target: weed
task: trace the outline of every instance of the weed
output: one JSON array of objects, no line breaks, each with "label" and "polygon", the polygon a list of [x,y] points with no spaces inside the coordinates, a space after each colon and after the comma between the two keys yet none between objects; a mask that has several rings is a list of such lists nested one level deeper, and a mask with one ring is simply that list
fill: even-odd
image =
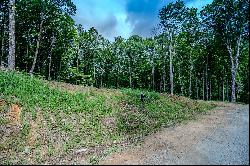
[{"label": "weed", "polygon": [[[114,140],[117,143],[127,141],[134,143],[139,142],[143,137],[164,127],[192,119],[196,117],[196,115],[204,113],[216,106],[212,103],[192,100],[184,97],[170,96],[154,92],[142,91],[145,95],[145,102],[142,104],[140,97],[142,90],[122,89],[118,90],[90,88],[91,87],[74,86],[63,84],[65,83],[53,83],[53,88],[50,82],[27,75],[23,73],[0,71],[0,98],[1,100],[0,125],[5,127],[8,123],[4,115],[8,112],[7,106],[17,103],[21,108],[21,128],[20,133],[10,137],[4,142],[0,142],[0,156],[5,156],[6,160],[1,161],[1,164],[10,164],[11,159],[9,156],[18,154],[19,158],[19,163],[24,161],[27,156],[21,152],[25,151],[25,147],[28,147],[30,137],[34,138],[31,148],[31,156],[34,160],[35,164],[41,163],[48,158],[52,158],[58,156],[66,156],[72,153],[79,147],[85,147],[87,148],[101,146],[107,147],[102,154],[106,155],[119,149],[113,144]],[[100,153],[92,155],[89,159],[91,164],[96,164],[100,158]],[[47,149],[45,155],[41,155],[42,148],[46,145]],[[38,113],[42,113],[39,119]],[[33,130],[31,125],[34,121]],[[5,155],[8,150],[8,156]],[[59,87],[62,84],[63,88]]]}]

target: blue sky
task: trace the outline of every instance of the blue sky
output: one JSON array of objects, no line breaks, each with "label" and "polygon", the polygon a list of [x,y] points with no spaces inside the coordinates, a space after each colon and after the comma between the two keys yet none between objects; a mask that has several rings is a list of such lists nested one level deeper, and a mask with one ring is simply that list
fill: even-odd
[{"label": "blue sky", "polygon": [[[139,35],[143,37],[150,37],[152,33],[152,28],[159,22],[157,16],[160,9],[165,5],[171,2],[173,2],[176,0],[72,0],[77,8],[77,14],[73,17],[76,22],[82,24],[85,29],[89,29],[91,27],[95,27],[101,35],[110,40],[113,41],[114,37],[121,36],[127,38],[132,35]],[[212,2],[212,0],[184,0],[185,4],[189,7],[195,7],[200,9],[207,4]]]}]

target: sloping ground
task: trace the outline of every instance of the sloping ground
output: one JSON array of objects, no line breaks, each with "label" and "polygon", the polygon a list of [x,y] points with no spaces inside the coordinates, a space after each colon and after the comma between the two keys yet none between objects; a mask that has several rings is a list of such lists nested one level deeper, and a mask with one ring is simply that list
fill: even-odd
[{"label": "sloping ground", "polygon": [[119,90],[109,89],[99,89],[90,87],[78,86],[56,82],[50,82],[31,77],[25,74],[14,72],[0,71],[0,164],[80,164],[89,163],[93,164],[97,163],[100,158],[139,141],[147,135],[160,129],[161,127],[172,126],[177,123],[189,120],[195,118],[197,114],[202,114],[216,106],[214,103],[209,103],[201,101],[195,101],[184,97],[174,96],[145,91],[146,97],[145,105],[140,102],[140,90],[123,89]]},{"label": "sloping ground", "polygon": [[209,114],[203,116],[197,121],[191,121],[186,124],[182,124],[175,127],[166,128],[158,132],[147,137],[143,143],[135,148],[130,148],[129,150],[119,153],[115,153],[103,160],[98,164],[105,165],[212,165],[249,165],[249,105],[224,104],[224,107],[213,109],[215,110],[209,112]]}]

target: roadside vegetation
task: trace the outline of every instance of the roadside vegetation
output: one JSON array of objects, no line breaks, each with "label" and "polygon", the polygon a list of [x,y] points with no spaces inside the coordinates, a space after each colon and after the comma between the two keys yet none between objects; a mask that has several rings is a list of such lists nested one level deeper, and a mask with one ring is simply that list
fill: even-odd
[{"label": "roadside vegetation", "polygon": [[[1,164],[81,164],[83,160],[89,163],[95,164],[99,158],[137,142],[143,139],[144,136],[156,131],[162,127],[171,126],[177,123],[193,119],[199,114],[203,113],[213,108],[215,104],[189,99],[184,97],[140,90],[124,89],[119,90],[111,89],[99,89],[91,87],[80,86],[57,82],[49,82],[44,80],[29,76],[25,73],[0,71],[0,76],[0,131],[1,135],[0,150],[0,158]],[[143,104],[140,99],[141,91],[146,95],[145,100]]]}]

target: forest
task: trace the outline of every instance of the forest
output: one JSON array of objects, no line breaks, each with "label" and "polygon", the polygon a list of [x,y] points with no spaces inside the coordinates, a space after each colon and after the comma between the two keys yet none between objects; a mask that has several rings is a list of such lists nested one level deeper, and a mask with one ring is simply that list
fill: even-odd
[{"label": "forest", "polygon": [[187,7],[184,2],[180,0],[167,4],[158,11],[159,22],[152,31],[152,38],[144,38],[135,34],[127,39],[118,36],[112,41],[105,38],[93,27],[89,29],[83,29],[84,25],[76,24],[73,17],[76,13],[76,7],[71,0],[0,0],[0,34],[1,44],[0,63],[1,67],[24,72],[44,79],[100,88],[125,88],[140,89],[189,97],[193,99],[206,100],[215,100],[235,102],[249,102],[249,0],[215,0],[210,4],[204,6],[200,12],[195,8]]}]

